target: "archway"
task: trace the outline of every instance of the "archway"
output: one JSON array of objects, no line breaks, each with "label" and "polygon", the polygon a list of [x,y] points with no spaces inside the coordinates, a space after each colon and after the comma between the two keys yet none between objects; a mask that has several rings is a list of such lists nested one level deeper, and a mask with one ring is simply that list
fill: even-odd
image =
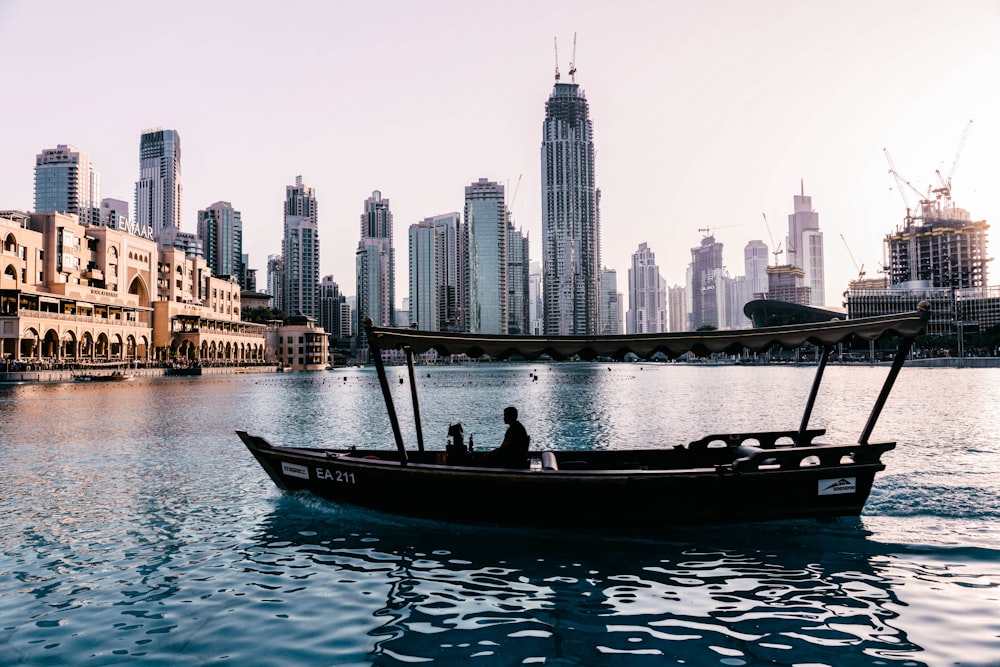
[{"label": "archway", "polygon": [[94,354],[95,359],[102,359],[107,360],[109,353],[109,343],[108,336],[103,332],[98,335],[95,345]]}]

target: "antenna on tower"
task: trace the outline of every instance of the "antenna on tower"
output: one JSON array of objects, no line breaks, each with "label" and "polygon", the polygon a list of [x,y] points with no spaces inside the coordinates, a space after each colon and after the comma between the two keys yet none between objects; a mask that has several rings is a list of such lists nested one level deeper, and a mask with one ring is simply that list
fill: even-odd
[{"label": "antenna on tower", "polygon": [[555,62],[555,73],[554,77],[557,82],[560,80],[560,76],[558,62],[558,52],[557,39],[558,38],[554,37]]},{"label": "antenna on tower", "polygon": [[575,77],[576,69],[575,64],[576,42],[576,33],[574,33],[573,47],[572,52],[572,56],[570,64],[569,74],[571,78],[571,82],[575,84]]}]

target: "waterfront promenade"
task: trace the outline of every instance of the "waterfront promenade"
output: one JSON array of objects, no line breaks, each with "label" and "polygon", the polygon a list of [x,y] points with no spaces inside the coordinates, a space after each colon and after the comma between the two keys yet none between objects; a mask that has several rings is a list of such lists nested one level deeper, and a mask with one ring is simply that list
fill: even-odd
[{"label": "waterfront promenade", "polygon": [[[0,383],[18,383],[73,382],[79,376],[87,374],[110,374],[117,370],[122,370],[120,366],[110,365],[95,366],[69,365],[54,367],[42,365],[20,364],[17,370],[7,370],[16,367],[12,365],[0,364]],[[273,373],[278,371],[278,365],[274,363],[250,365],[205,365],[200,367],[200,375],[226,375],[252,373]],[[172,367],[157,365],[126,369],[128,373],[136,378],[149,377],[162,377],[171,373]]]}]

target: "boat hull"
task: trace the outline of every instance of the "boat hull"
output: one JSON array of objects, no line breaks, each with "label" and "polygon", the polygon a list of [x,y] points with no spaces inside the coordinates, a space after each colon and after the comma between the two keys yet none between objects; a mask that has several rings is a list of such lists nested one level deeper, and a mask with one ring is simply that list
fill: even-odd
[{"label": "boat hull", "polygon": [[[734,463],[679,470],[651,469],[645,466],[622,470],[505,469],[444,465],[444,453],[424,455],[425,462],[400,463],[394,451],[356,452],[275,447],[258,437],[239,432],[241,438],[277,486],[286,491],[307,491],[326,499],[397,513],[445,520],[559,527],[641,527],[859,515],[868,497],[876,474],[885,468],[878,457],[894,443],[796,448],[788,450],[752,450],[744,456],[734,452]],[[635,457],[652,456],[653,452],[637,452]],[[801,464],[808,457],[816,463]]]}]

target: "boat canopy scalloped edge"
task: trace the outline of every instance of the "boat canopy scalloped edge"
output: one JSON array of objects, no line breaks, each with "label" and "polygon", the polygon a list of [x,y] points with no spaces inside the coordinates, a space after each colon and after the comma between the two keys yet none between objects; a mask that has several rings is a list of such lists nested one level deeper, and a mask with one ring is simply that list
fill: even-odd
[{"label": "boat canopy scalloped edge", "polygon": [[408,349],[418,354],[434,349],[441,355],[465,354],[474,357],[485,355],[500,359],[519,355],[532,361],[546,355],[555,359],[577,357],[587,360],[603,357],[621,359],[629,352],[644,360],[661,353],[672,359],[690,352],[703,356],[714,353],[736,354],[744,350],[763,352],[775,346],[791,350],[807,343],[830,347],[854,337],[868,341],[888,336],[914,337],[923,331],[930,314],[929,304],[921,303],[917,310],[899,314],[823,322],[739,330],[603,336],[567,336],[555,337],[520,335],[498,336],[424,331],[406,328],[366,327],[369,336],[376,336],[379,349]]}]

